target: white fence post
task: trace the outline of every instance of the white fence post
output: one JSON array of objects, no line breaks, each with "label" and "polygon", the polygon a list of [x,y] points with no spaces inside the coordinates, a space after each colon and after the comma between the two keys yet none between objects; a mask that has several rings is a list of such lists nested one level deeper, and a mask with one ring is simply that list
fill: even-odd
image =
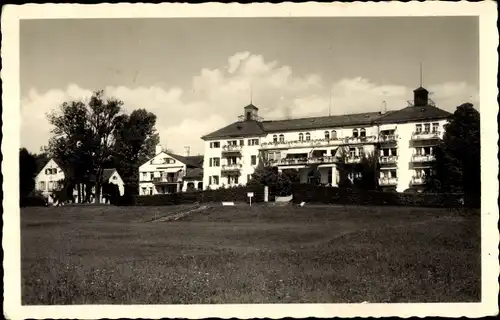
[{"label": "white fence post", "polygon": [[268,197],[269,193],[268,186],[264,186],[264,202],[268,202]]}]

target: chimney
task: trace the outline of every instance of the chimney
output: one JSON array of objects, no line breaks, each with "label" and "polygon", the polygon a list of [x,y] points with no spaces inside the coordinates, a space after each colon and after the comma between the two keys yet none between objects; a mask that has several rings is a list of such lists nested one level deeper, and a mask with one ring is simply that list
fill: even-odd
[{"label": "chimney", "polygon": [[414,90],[414,106],[423,107],[421,106],[426,106],[428,105],[428,101],[429,93],[425,88],[421,87],[420,87]]},{"label": "chimney", "polygon": [[156,145],[156,154],[158,154],[162,152],[163,150],[161,144],[157,144],[159,145]]}]

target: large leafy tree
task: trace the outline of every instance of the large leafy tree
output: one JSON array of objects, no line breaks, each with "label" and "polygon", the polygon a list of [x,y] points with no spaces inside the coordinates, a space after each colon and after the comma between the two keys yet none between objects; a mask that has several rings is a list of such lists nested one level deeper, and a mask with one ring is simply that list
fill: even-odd
[{"label": "large leafy tree", "polygon": [[481,172],[480,167],[480,113],[469,103],[465,103],[457,107],[455,111],[445,126],[445,132],[442,141],[435,151],[436,159],[433,170],[433,174],[428,181],[429,188],[435,191],[448,192],[462,192],[467,195],[480,196],[481,182],[480,176]]},{"label": "large leafy tree", "polygon": [[349,151],[348,147],[344,147],[338,151],[337,164],[336,164],[339,176],[339,181],[338,186],[342,188],[349,188],[353,187],[362,190],[378,190],[378,178],[379,166],[377,152],[375,151],[371,153],[364,153],[360,158],[359,162],[355,163],[349,163],[347,160],[349,155]]},{"label": "large leafy tree", "polygon": [[118,168],[124,181],[131,190],[136,190],[138,182],[138,167],[154,155],[155,151],[155,147],[159,142],[159,136],[155,129],[156,119],[156,115],[143,109],[137,109],[132,112],[129,117],[127,114],[122,116],[115,131],[115,144],[113,150],[113,157],[112,162],[114,166]]},{"label": "large leafy tree", "polygon": [[19,152],[19,179],[20,184],[19,186],[20,194],[20,198],[22,199],[28,196],[33,190],[35,186],[35,180],[34,180],[37,170],[36,159],[34,155],[30,153],[27,149],[21,148]]},{"label": "large leafy tree", "polygon": [[52,154],[65,165],[69,175],[80,181],[94,177],[96,196],[96,202],[100,201],[101,181],[105,164],[110,161],[115,140],[115,132],[124,118],[120,115],[123,102],[114,98],[104,98],[104,91],[100,90],[93,93],[88,103],[77,101],[66,102],[61,105],[59,110],[53,112],[48,115],[49,123],[53,125],[53,136],[49,145]]}]

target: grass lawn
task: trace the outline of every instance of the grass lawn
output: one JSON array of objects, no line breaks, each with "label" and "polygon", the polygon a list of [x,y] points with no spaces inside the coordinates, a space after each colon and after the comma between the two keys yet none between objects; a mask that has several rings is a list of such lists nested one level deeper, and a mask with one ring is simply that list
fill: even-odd
[{"label": "grass lawn", "polygon": [[151,222],[152,218],[190,207],[141,207],[85,206],[42,208],[25,208],[21,209],[22,287],[22,304],[170,304],[203,303],[300,303],[415,302],[480,302],[480,212],[458,212],[454,210],[420,208],[315,206],[297,207],[293,206],[277,207],[266,206],[222,207],[214,205],[206,210],[194,213],[180,221]]}]

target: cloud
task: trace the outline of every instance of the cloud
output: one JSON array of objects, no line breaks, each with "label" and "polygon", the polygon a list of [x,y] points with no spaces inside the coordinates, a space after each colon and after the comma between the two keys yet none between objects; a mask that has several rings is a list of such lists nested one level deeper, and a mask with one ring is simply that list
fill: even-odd
[{"label": "cloud", "polygon": [[[189,87],[172,87],[156,86],[129,88],[121,86],[104,88],[107,95],[116,97],[124,101],[124,111],[128,113],[137,108],[145,108],[157,115],[157,127],[162,143],[175,152],[182,153],[185,146],[190,146],[192,154],[203,153],[202,135],[218,129],[236,120],[250,100],[259,107],[259,113],[266,119],[276,119],[350,113],[381,110],[382,101],[386,101],[388,109],[399,109],[407,105],[407,100],[412,100],[413,88],[395,84],[380,84],[361,77],[341,79],[333,83],[326,83],[320,74],[313,74],[298,75],[293,73],[292,67],[281,64],[277,61],[266,61],[262,55],[253,55],[249,52],[239,52],[228,58],[227,64],[215,69],[203,69],[193,77]],[[22,123],[21,131],[22,145],[36,153],[41,145],[46,145],[50,135],[50,127],[46,119],[46,113],[58,107],[62,102],[75,99],[89,99],[91,91],[71,83],[67,88],[50,90],[42,94],[33,88],[21,101]],[[450,111],[463,102],[478,103],[478,89],[463,82],[450,82],[428,86],[430,91],[435,93],[431,97],[440,108]]]}]

